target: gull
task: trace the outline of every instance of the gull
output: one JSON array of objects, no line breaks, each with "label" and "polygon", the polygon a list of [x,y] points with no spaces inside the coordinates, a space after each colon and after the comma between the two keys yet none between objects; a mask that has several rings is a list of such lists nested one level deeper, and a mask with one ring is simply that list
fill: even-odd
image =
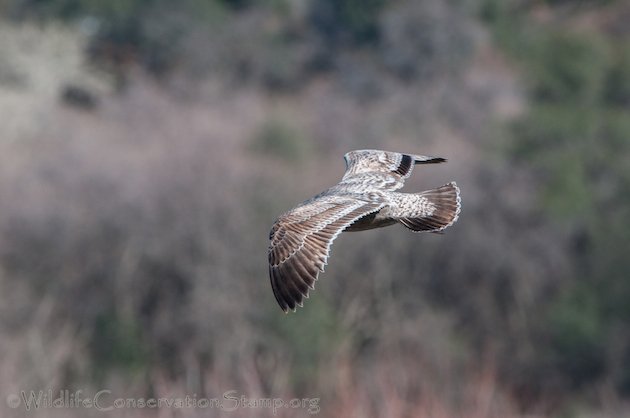
[{"label": "gull", "polygon": [[383,227],[395,224],[401,224],[413,232],[440,232],[455,223],[459,215],[461,207],[460,191],[455,182],[433,189],[417,193],[401,193],[396,191],[402,187],[416,164],[430,164],[446,162],[444,158],[376,150],[355,150],[345,154],[346,170],[342,179],[338,184],[307,200],[277,218],[270,231],[270,243],[268,251],[269,271],[272,289],[277,302],[285,313],[303,305],[304,298],[308,298],[310,290],[327,263],[332,243],[342,231],[359,231]]}]

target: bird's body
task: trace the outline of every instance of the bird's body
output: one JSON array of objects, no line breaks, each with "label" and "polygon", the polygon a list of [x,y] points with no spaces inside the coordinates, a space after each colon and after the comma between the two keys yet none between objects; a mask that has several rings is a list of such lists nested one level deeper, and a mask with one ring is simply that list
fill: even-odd
[{"label": "bird's body", "polygon": [[400,193],[395,191],[402,187],[405,179],[409,177],[415,164],[429,164],[447,161],[441,158],[374,150],[357,150],[345,154],[346,170],[341,182],[283,214],[275,222],[270,232],[269,267],[272,289],[281,308],[286,312],[300,305],[326,264],[331,244],[338,234],[344,231],[358,231],[377,228],[399,223],[415,232],[427,231],[438,232],[453,224],[457,219],[460,209],[459,190],[454,182],[438,188],[419,193]]}]

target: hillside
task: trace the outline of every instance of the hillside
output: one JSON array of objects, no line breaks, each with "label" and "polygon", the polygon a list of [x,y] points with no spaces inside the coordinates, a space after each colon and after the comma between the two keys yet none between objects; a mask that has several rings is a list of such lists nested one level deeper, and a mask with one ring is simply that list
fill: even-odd
[{"label": "hillside", "polygon": [[[320,413],[325,416],[514,417],[528,416],[611,417],[627,415],[630,373],[628,226],[630,105],[630,33],[624,23],[630,9],[625,2],[520,1],[272,2],[225,1],[168,3],[133,0],[100,4],[78,0],[0,3],[0,115],[0,393],[7,396],[33,390],[82,390],[85,397],[111,389],[111,399],[172,397],[221,398],[228,392],[251,399],[313,400],[277,411],[280,416]],[[268,230],[278,214],[338,181],[344,170],[342,154],[357,148],[378,148],[447,157],[448,164],[417,168],[404,191],[418,191],[456,180],[462,190],[463,208],[459,222],[444,234],[414,234],[397,227],[339,236],[328,266],[303,309],[285,316],[276,306],[267,276]],[[207,408],[163,408],[153,411],[125,406],[119,416],[207,416]],[[215,416],[260,416],[260,407],[212,408]],[[98,416],[101,410],[34,410],[36,416]],[[2,416],[29,416],[23,405],[13,409],[8,397]]]}]

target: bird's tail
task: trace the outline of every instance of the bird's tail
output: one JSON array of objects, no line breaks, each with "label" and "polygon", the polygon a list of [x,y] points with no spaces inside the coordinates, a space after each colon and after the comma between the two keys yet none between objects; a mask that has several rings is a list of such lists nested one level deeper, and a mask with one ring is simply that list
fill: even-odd
[{"label": "bird's tail", "polygon": [[395,219],[414,232],[430,231],[431,232],[439,232],[450,226],[457,221],[461,208],[460,190],[454,181],[443,186],[413,195],[423,207],[422,211],[422,215],[411,217],[402,217]]}]

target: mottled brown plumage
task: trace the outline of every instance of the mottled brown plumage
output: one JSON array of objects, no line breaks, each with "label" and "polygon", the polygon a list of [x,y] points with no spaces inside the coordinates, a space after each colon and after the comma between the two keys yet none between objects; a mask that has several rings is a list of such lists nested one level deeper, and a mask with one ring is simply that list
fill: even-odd
[{"label": "mottled brown plumage", "polygon": [[398,223],[415,232],[439,232],[451,225],[457,220],[460,210],[459,190],[454,182],[431,190],[411,194],[394,192],[404,186],[404,180],[410,176],[415,164],[431,164],[447,161],[442,158],[375,150],[357,150],[345,154],[346,170],[341,182],[282,215],[276,220],[270,232],[269,261],[269,270],[272,288],[280,307],[285,311],[301,306],[327,262],[332,242],[342,231],[357,231],[382,227]]}]

